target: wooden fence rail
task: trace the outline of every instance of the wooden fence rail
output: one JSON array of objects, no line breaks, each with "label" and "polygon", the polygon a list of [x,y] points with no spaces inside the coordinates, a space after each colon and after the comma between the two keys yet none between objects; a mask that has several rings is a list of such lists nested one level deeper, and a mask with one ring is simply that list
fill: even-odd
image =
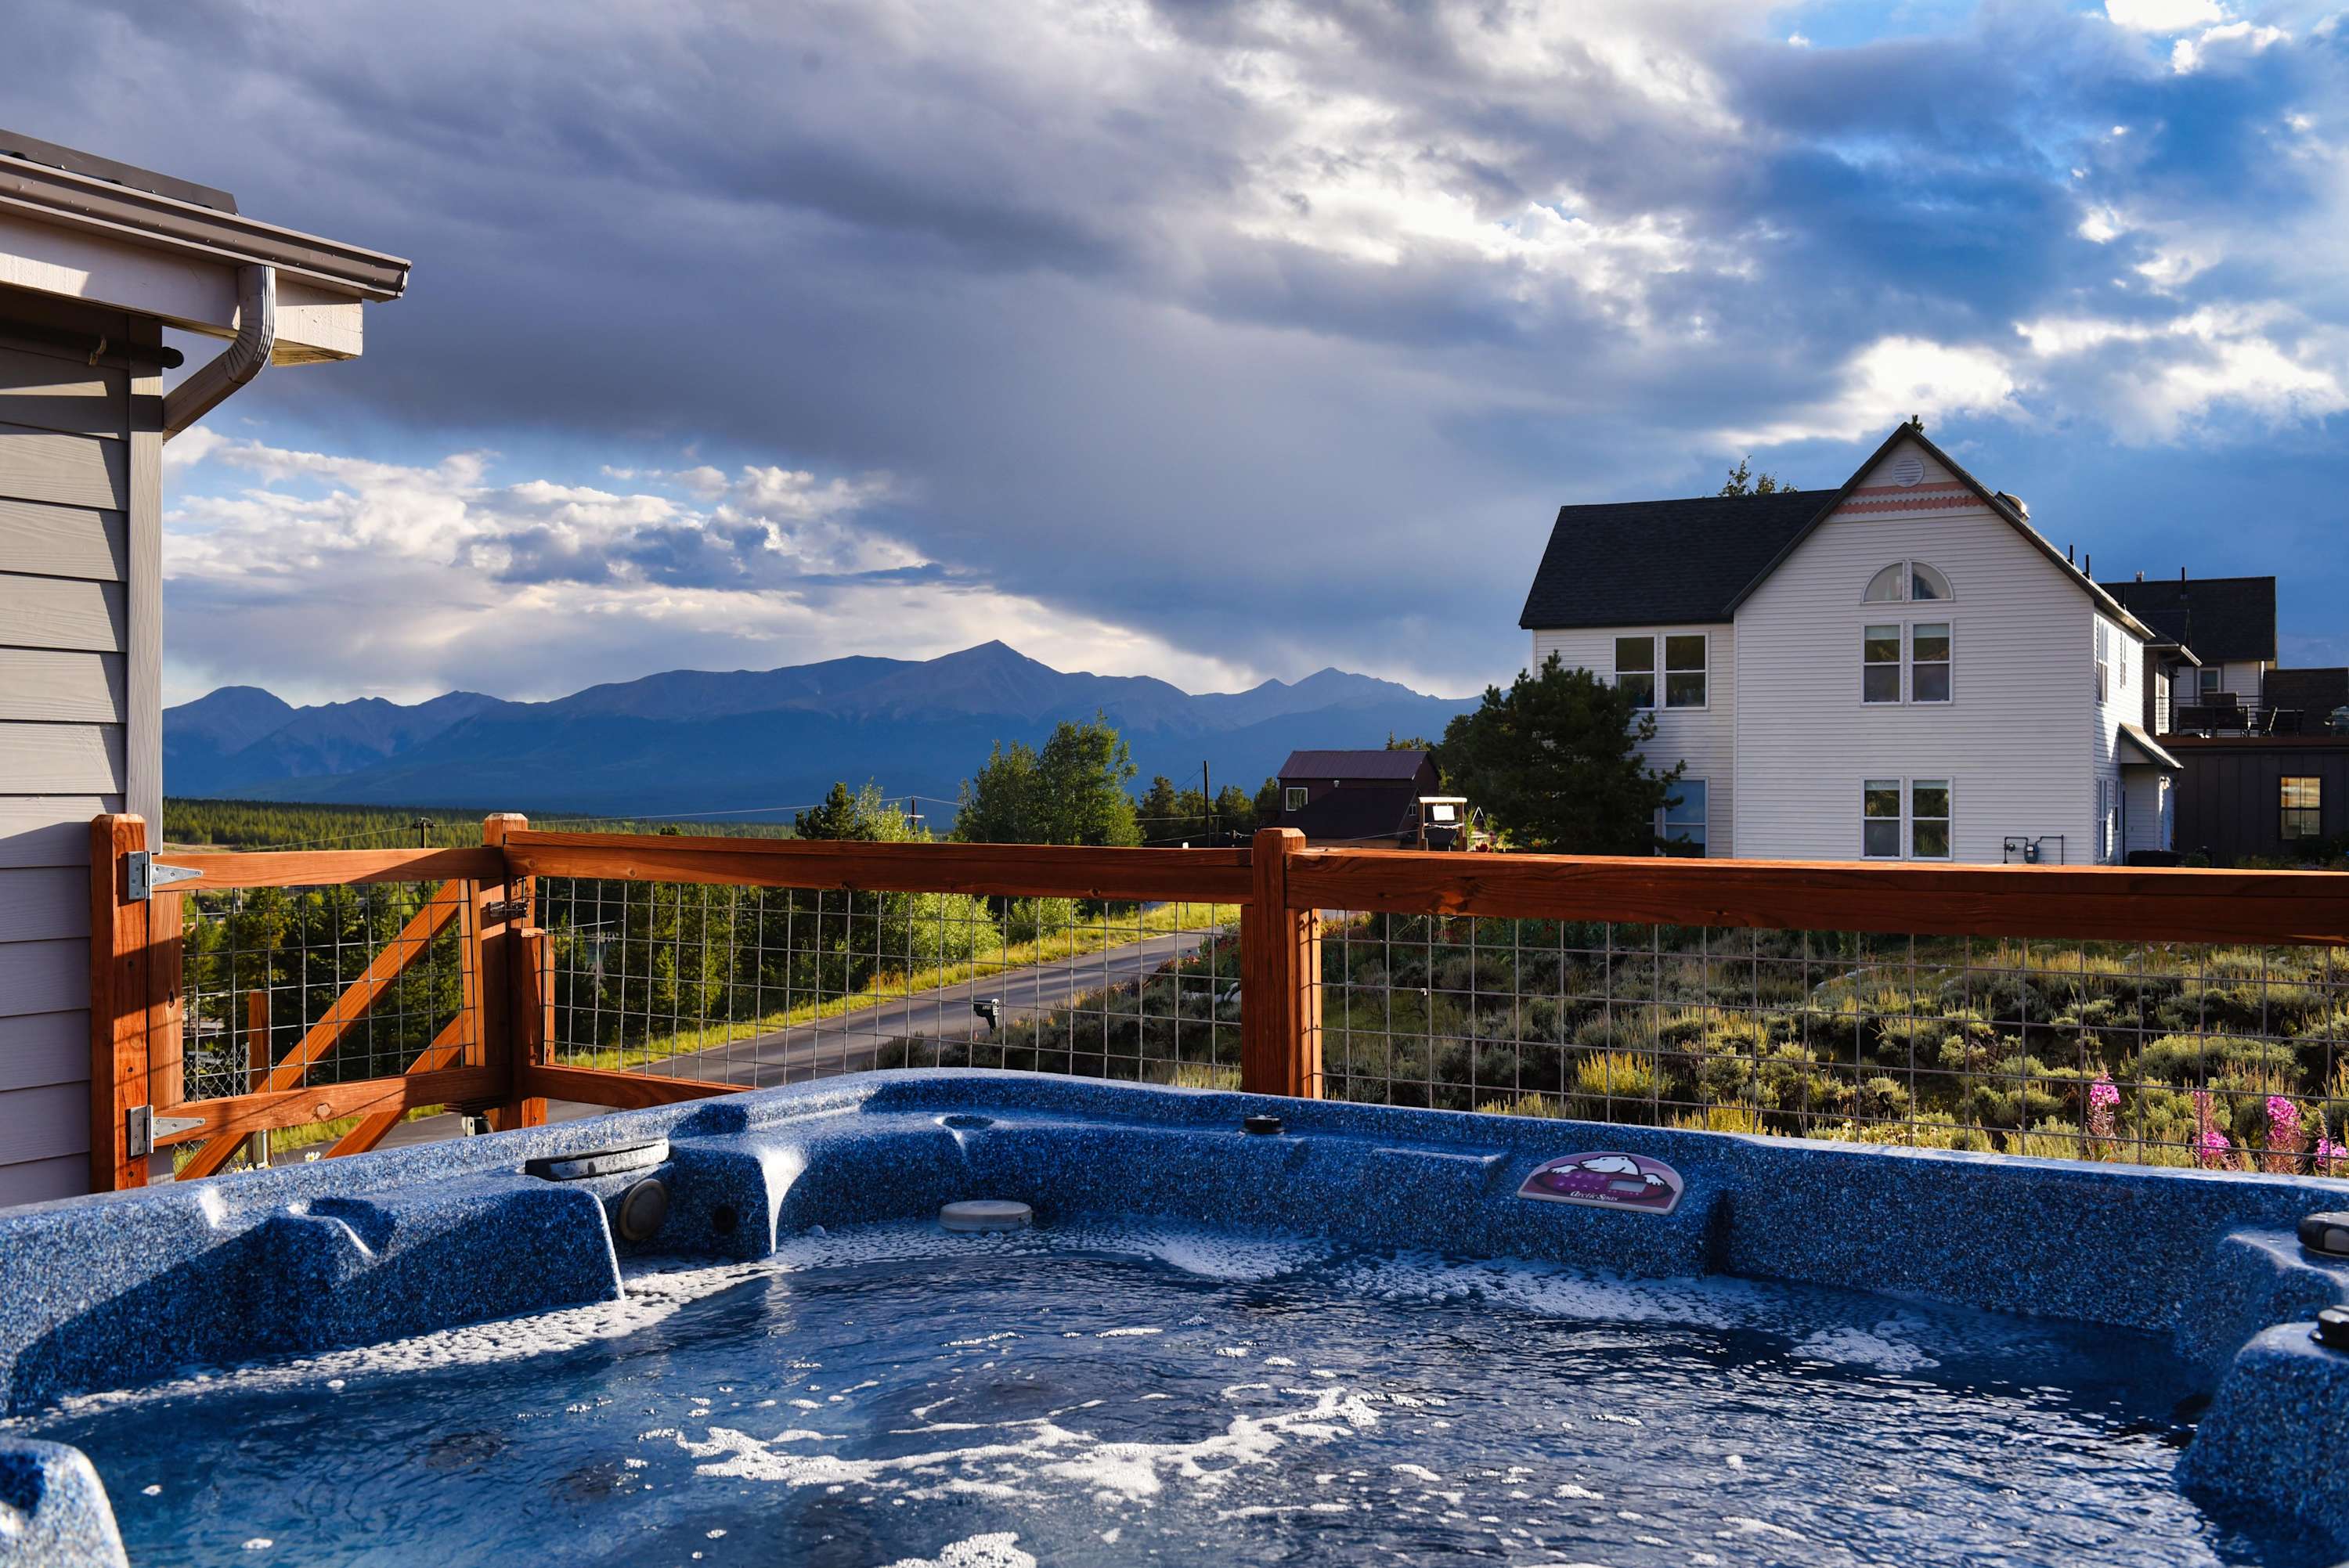
[{"label": "wooden fence rail", "polygon": [[[248,1134],[334,1117],[365,1118],[331,1152],[370,1149],[411,1108],[443,1104],[487,1114],[501,1128],[543,1121],[549,1098],[629,1108],[730,1092],[726,1085],[552,1063],[554,976],[548,935],[525,924],[534,878],[1216,904],[1239,910],[1243,1088],[1309,1098],[1320,1093],[1321,912],[1500,916],[1672,925],[2085,940],[2336,946],[2349,944],[2349,876],[2328,872],[1691,861],[1309,849],[1293,830],[1262,830],[1248,849],[1097,849],[1055,846],[776,841],[535,831],[518,815],[488,818],[481,849],[264,853],[173,852],[168,861],[203,873],[181,890],[437,882],[460,907],[465,1000],[459,1017],[394,1077],[304,1088],[300,1070],[361,1015],[388,977],[373,966],[303,1038],[295,1056],[272,1065],[252,1092],[172,1107],[196,1121],[212,1170]],[[181,892],[128,899],[125,861],[148,843],[140,818],[116,815],[93,821],[91,982],[93,1181],[100,1190],[143,1183],[146,1166],[125,1141],[130,1112],[177,1095]]]}]

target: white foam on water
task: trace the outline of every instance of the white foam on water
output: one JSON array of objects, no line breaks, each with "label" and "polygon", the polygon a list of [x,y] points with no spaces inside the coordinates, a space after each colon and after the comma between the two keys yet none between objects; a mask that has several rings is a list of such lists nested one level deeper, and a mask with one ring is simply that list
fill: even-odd
[{"label": "white foam on water", "polygon": [[1366,1401],[1340,1387],[1313,1389],[1305,1403],[1268,1414],[1238,1413],[1221,1430],[1188,1442],[1106,1441],[1048,1418],[996,1423],[983,1429],[993,1439],[886,1457],[857,1459],[793,1450],[783,1446],[806,1435],[794,1432],[766,1440],[735,1429],[712,1426],[702,1442],[679,1434],[678,1445],[698,1460],[698,1473],[796,1486],[896,1488],[912,1477],[962,1471],[953,1479],[1002,1488],[1038,1474],[1092,1492],[1138,1502],[1158,1497],[1172,1481],[1199,1491],[1221,1489],[1242,1469],[1268,1465],[1276,1452],[1294,1442],[1330,1443],[1376,1426],[1380,1418]]},{"label": "white foam on water", "polygon": [[1920,1326],[1895,1319],[1877,1324],[1872,1331],[1856,1326],[1828,1327],[1813,1332],[1792,1346],[1795,1355],[1843,1365],[1868,1367],[1886,1373],[1899,1374],[1937,1367],[1940,1362],[1901,1334],[1904,1329]]},{"label": "white foam on water", "polygon": [[935,1558],[897,1560],[887,1568],[1038,1568],[1038,1559],[1018,1547],[1019,1534],[1008,1532],[978,1535],[947,1544]]}]

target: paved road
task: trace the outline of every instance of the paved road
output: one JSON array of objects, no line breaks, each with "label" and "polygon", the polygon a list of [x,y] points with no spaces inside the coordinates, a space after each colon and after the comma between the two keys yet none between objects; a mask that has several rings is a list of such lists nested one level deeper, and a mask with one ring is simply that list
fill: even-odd
[{"label": "paved road", "polygon": [[[1195,951],[1206,938],[1204,932],[1169,934],[1073,959],[1026,967],[912,995],[862,1010],[767,1033],[657,1063],[643,1070],[662,1076],[758,1088],[868,1068],[880,1044],[895,1038],[919,1037],[957,1040],[983,1037],[986,1031],[972,1009],[975,1000],[999,998],[1002,1022],[1027,1018],[1110,985],[1133,982],[1154,973],[1171,958]],[[405,1123],[386,1137],[381,1148],[435,1141],[458,1135],[458,1118],[445,1114]],[[548,1104],[549,1121],[565,1121],[603,1114],[608,1107],[557,1100]]]}]

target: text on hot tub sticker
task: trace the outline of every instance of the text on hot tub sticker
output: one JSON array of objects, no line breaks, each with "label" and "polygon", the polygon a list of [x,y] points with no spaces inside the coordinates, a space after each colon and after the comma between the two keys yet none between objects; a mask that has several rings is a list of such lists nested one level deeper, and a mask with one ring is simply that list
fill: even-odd
[{"label": "text on hot tub sticker", "polygon": [[1674,1208],[1685,1186],[1678,1172],[1661,1161],[1617,1151],[1594,1151],[1566,1156],[1545,1162],[1531,1171],[1519,1190],[1519,1197],[1665,1214]]}]

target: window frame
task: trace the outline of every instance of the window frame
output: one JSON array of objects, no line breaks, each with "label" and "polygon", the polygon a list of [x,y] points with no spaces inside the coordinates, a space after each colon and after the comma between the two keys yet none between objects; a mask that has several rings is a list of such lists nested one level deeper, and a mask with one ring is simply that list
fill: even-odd
[{"label": "window frame", "polygon": [[[1703,711],[1710,707],[1710,634],[1705,632],[1661,632],[1657,634],[1660,689],[1660,711]],[[1671,676],[1676,674],[1699,676],[1704,699],[1692,703],[1671,701]],[[1692,640],[1699,644],[1702,665],[1695,669],[1673,668],[1671,662],[1671,645],[1675,641]]]},{"label": "window frame", "polygon": [[[1900,706],[1906,698],[1906,683],[1903,669],[1907,635],[1905,623],[1867,622],[1862,625],[1861,703],[1867,707]],[[1868,689],[1870,672],[1889,668],[1893,677],[1893,693],[1889,696],[1872,696]],[[1886,640],[1870,634],[1882,630],[1892,631],[1893,657],[1889,661],[1869,658],[1869,643]]]},{"label": "window frame", "polygon": [[[1640,634],[1616,634],[1611,641],[1610,664],[1610,683],[1619,689],[1624,687],[1624,676],[1644,676],[1648,683],[1646,701],[1634,701],[1635,707],[1647,711],[1658,711],[1661,693],[1658,683],[1661,673],[1657,667],[1660,652],[1654,633]],[[1625,670],[1621,662],[1624,645],[1643,643],[1648,645],[1648,664],[1645,669]]]},{"label": "window frame", "polygon": [[[1956,603],[1955,587],[1948,573],[1933,564],[1912,557],[1903,557],[1873,572],[1863,585],[1862,604],[1918,603],[1940,605]],[[1930,573],[1948,591],[1944,596],[1932,599],[1918,599],[1914,593],[1916,569],[1920,566]],[[1896,583],[1898,593],[1891,598],[1871,598],[1870,591],[1884,574],[1897,569],[1899,573]]]},{"label": "window frame", "polygon": [[[1954,704],[1954,620],[1931,621],[1907,624],[1905,640],[1907,701],[1919,705],[1941,707]],[[1918,631],[1922,626],[1939,626],[1943,645],[1943,656],[1936,661],[1921,661],[1917,657],[1915,646]],[[1920,664],[1939,665],[1943,676],[1944,695],[1937,698],[1917,696],[1916,672]]]},{"label": "window frame", "polygon": [[[1692,826],[1699,831],[1696,839],[1679,841],[1692,846],[1695,852],[1686,858],[1709,858],[1710,797],[1709,778],[1682,778],[1670,787],[1677,792],[1689,785],[1696,785],[1702,794],[1702,812],[1693,823],[1684,820],[1675,825],[1671,820],[1671,806],[1678,800],[1684,802],[1685,795],[1670,795],[1656,814],[1656,838],[1671,844],[1671,829],[1676,826],[1683,830]],[[1679,852],[1667,846],[1657,851],[1661,854],[1670,855]]]},{"label": "window frame", "polygon": [[[1909,847],[1908,859],[1943,861],[1953,860],[1954,848],[1954,779],[1946,776],[1933,779],[1908,779],[1903,800],[1908,810],[1905,841]],[[1938,854],[1928,853],[1917,847],[1917,827],[1920,822],[1939,823],[1943,846]],[[1918,791],[1923,789],[1937,789],[1940,791],[1942,812],[1938,816],[1922,816],[1918,810]]]},{"label": "window frame", "polygon": [[[1905,858],[1900,851],[1903,837],[1902,805],[1905,799],[1906,779],[1901,778],[1862,778],[1861,859],[1899,861]],[[1868,847],[1868,827],[1878,823],[1889,824],[1891,830],[1893,848],[1889,852],[1878,852]],[[1869,796],[1888,792],[1893,795],[1893,812],[1889,817],[1869,813]]]},{"label": "window frame", "polygon": [[1283,811],[1292,811],[1303,809],[1308,802],[1309,786],[1284,786]]},{"label": "window frame", "polygon": [[[2323,838],[2323,777],[2319,775],[2280,775],[2278,800],[2280,839],[2287,845],[2307,839]],[[2306,786],[2309,798],[2305,803],[2295,803],[2292,799],[2294,786]],[[2301,813],[2306,816],[2309,824],[2304,831],[2293,831],[2293,818]]]},{"label": "window frame", "polygon": [[[1870,620],[1862,624],[1859,702],[1865,707],[1926,706],[1940,707],[1955,706],[1955,617],[1920,621],[1903,617],[1892,622]],[[1915,652],[1919,627],[1940,627],[1946,654],[1940,660],[1924,661],[1929,666],[1938,665],[1945,673],[1947,696],[1922,698],[1917,695],[1916,673],[1920,664]],[[1868,655],[1868,643],[1886,639],[1870,637],[1872,632],[1888,629],[1895,633],[1896,651],[1892,660],[1871,659]],[[1878,697],[1868,695],[1868,677],[1870,671],[1889,668],[1895,671],[1895,695]]]},{"label": "window frame", "polygon": [[[1860,856],[1863,861],[1948,863],[1955,861],[1955,775],[1945,773],[1930,776],[1863,776],[1861,782]],[[1915,829],[1919,820],[1941,826],[1944,851],[1938,854],[1920,852],[1916,847]],[[1920,787],[1940,789],[1945,815],[1920,818],[1916,811],[1916,792]],[[1892,850],[1881,853],[1869,849],[1869,827],[1879,824],[1889,829]],[[1868,809],[1870,794],[1891,794],[1893,810],[1890,815],[1869,815]]]}]

